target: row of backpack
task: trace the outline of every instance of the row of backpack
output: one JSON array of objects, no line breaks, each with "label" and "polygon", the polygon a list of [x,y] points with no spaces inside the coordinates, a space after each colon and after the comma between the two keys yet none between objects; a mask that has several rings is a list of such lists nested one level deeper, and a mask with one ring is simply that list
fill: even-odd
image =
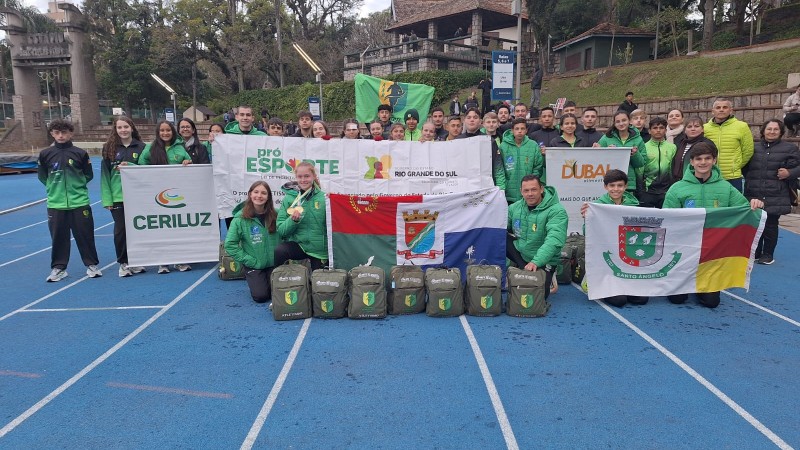
[{"label": "row of backpack", "polygon": [[548,312],[550,305],[545,299],[545,272],[541,270],[533,272],[512,267],[507,270],[506,283],[508,293],[506,305],[502,299],[502,269],[496,265],[469,265],[463,281],[459,268],[430,268],[425,271],[419,266],[395,266],[390,269],[388,288],[384,269],[373,266],[358,266],[349,271],[326,268],[314,270],[310,275],[308,267],[302,264],[288,263],[275,268],[271,275],[272,314],[275,320],[291,320],[312,317],[322,318],[381,319],[388,314],[395,315],[425,313],[432,317],[456,317],[465,313],[475,316],[497,316],[505,312],[509,315],[519,317],[542,317]]}]

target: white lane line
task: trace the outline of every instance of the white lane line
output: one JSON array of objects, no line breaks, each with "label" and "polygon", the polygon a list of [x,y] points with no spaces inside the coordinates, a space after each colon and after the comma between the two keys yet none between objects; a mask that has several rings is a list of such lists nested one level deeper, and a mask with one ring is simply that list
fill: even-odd
[{"label": "white lane line", "polygon": [[[0,318],[0,322],[16,314],[24,311],[28,308],[56,295],[61,292],[72,287],[77,284],[86,280],[90,278],[88,276],[84,276],[77,280],[30,303],[1,317]],[[101,268],[101,271],[107,269],[112,266],[116,264],[116,261]]]},{"label": "white lane line", "polygon": [[[48,245],[48,247],[18,258],[4,263],[0,264],[0,268],[30,257],[43,252],[49,250],[53,247]],[[114,222],[111,222],[94,229],[95,232],[110,225],[113,225]],[[71,238],[70,241],[74,241],[74,238]]]},{"label": "white lane line", "polygon": [[42,376],[41,374],[33,373],[21,372],[6,370],[0,370],[0,376],[10,376],[22,378],[41,378]]},{"label": "white lane line", "polygon": [[725,290],[721,291],[729,296],[763,311],[787,322],[800,328],[800,322],[799,322],[765,307],[732,293]]},{"label": "white lane line", "polygon": [[38,225],[45,223],[47,223],[47,219],[42,221],[38,222],[22,227],[12,230],[6,232],[0,233],[0,236],[3,236],[32,227]]},{"label": "white lane line", "polygon": [[110,357],[117,351],[137,336],[162,316],[206,279],[217,271],[217,267],[215,266],[180,294],[162,309],[107,351],[49,394],[6,425],[0,431],[0,438],[6,435],[49,403]]},{"label": "white lane line", "polygon": [[[771,441],[774,444],[782,450],[789,450],[793,448],[786,442],[737,403],[691,367],[647,334],[603,302],[598,300],[593,300],[598,304],[655,348],[683,370],[712,393]],[[573,286],[580,290],[579,286],[573,283]]]},{"label": "white lane line", "polygon": [[32,202],[14,207],[6,210],[0,211],[0,215],[2,215],[17,211],[31,206],[34,206],[44,202],[48,199],[44,198]]},{"label": "white lane line", "polygon": [[304,322],[286,361],[273,386],[266,400],[240,448],[242,450],[250,450],[253,446],[288,376],[288,374],[299,352],[301,346],[305,338],[312,319],[307,317]]},{"label": "white lane line", "polygon": [[173,388],[148,385],[142,385],[112,382],[107,382],[106,385],[112,387],[161,393],[174,394],[189,396],[208,398],[215,398],[228,399],[233,398],[233,395],[228,393],[223,393],[203,391],[197,391],[178,388]]},{"label": "white lane line", "polygon": [[472,330],[465,316],[461,315],[460,320],[463,328],[466,334],[478,365],[488,392],[504,438],[508,449],[511,450],[518,450],[519,446],[517,442],[498,392],[484,357]]},{"label": "white lane line", "polygon": [[113,307],[96,307],[74,308],[63,308],[41,309],[26,309],[19,312],[23,313],[55,312],[89,311],[97,311],[120,310],[128,310],[151,309],[160,309],[165,307],[165,305],[160,305],[158,306],[135,306]]}]

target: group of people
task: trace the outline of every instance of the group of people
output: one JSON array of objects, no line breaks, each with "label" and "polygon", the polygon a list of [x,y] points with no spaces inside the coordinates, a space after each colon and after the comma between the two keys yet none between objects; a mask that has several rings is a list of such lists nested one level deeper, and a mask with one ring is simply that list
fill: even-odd
[{"label": "group of people", "polygon": [[[715,101],[708,122],[695,115],[686,119],[680,110],[671,110],[666,118],[655,117],[647,121],[647,114],[639,109],[617,111],[607,132],[597,130],[598,111],[590,107],[578,114],[575,102],[567,102],[558,120],[552,107],[541,108],[537,120],[530,120],[527,106],[522,103],[512,106],[501,103],[485,114],[473,106],[465,114],[446,117],[442,108],[435,107],[420,128],[419,112],[412,109],[404,112],[404,124],[391,122],[392,110],[387,104],[378,106],[375,120],[368,124],[369,135],[361,136],[361,125],[354,119],[344,121],[341,139],[358,139],[421,141],[445,141],[487,134],[492,142],[493,182],[504,191],[509,204],[507,254],[512,263],[527,270],[544,270],[549,287],[567,236],[568,217],[554,188],[546,184],[544,156],[548,147],[631,147],[629,173],[611,169],[603,178],[607,193],[597,202],[659,208],[718,207],[744,205],[767,210],[767,226],[755,252],[760,264],[771,264],[777,242],[779,216],[790,212],[790,180],[800,178],[800,155],[795,145],[781,140],[786,126],[776,118],[762,124],[760,141],[754,144],[748,125],[734,117],[731,100],[720,98]],[[279,210],[274,209],[271,186],[261,180],[249,187],[247,199],[234,210],[234,216],[226,221],[228,227],[225,250],[244,267],[251,295],[256,302],[269,301],[271,268],[290,260],[309,259],[313,270],[325,266],[328,258],[325,199],[314,164],[303,162],[294,169],[295,180],[282,186],[285,195]],[[127,264],[124,213],[119,167],[128,164],[143,165],[209,163],[213,157],[213,140],[219,133],[286,136],[286,127],[279,117],[268,118],[265,133],[255,126],[256,118],[251,107],[244,105],[237,107],[234,120],[225,125],[211,124],[208,142],[200,142],[194,122],[186,118],[179,120],[177,130],[171,122],[159,122],[157,137],[149,144],[142,143],[134,122],[124,116],[115,119],[111,134],[103,149],[101,180],[103,206],[110,210],[114,223],[114,241],[121,278],[145,271]],[[47,186],[49,223],[53,243],[50,282],[66,278],[70,229],[74,235],[89,277],[101,276],[94,242],[92,217],[86,186],[93,176],[87,152],[72,146],[72,124],[56,119],[49,128],[55,143],[39,155],[39,178]],[[296,132],[290,137],[332,139],[327,123],[314,119],[309,111],[299,112]],[[614,305],[646,303],[648,298],[625,296],[605,300]],[[700,303],[713,308],[720,302],[718,293],[700,295]],[[674,304],[686,301],[686,294],[669,297]],[[191,270],[190,264],[176,264],[176,270]],[[168,273],[170,268],[162,265],[157,272]]]}]

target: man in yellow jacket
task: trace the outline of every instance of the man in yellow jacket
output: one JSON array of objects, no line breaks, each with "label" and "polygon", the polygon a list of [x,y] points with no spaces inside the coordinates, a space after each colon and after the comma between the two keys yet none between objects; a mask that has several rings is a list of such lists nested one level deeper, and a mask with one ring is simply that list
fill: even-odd
[{"label": "man in yellow jacket", "polygon": [[713,142],[718,150],[717,164],[724,179],[726,180],[741,192],[743,188],[741,168],[746,165],[753,155],[754,151],[754,141],[753,136],[747,123],[736,119],[733,115],[733,108],[731,100],[726,98],[719,98],[714,101],[711,113],[713,118],[704,125],[704,136]]}]

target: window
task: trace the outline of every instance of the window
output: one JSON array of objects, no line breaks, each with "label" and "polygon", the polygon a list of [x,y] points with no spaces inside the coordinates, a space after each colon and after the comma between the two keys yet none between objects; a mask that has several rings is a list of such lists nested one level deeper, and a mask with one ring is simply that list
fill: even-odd
[{"label": "window", "polygon": [[391,72],[392,74],[396,74],[405,72],[404,66],[404,62],[397,62],[391,64]]},{"label": "window", "polygon": [[411,61],[407,61],[407,70],[408,72],[412,72],[419,71],[419,60],[413,60]]}]

